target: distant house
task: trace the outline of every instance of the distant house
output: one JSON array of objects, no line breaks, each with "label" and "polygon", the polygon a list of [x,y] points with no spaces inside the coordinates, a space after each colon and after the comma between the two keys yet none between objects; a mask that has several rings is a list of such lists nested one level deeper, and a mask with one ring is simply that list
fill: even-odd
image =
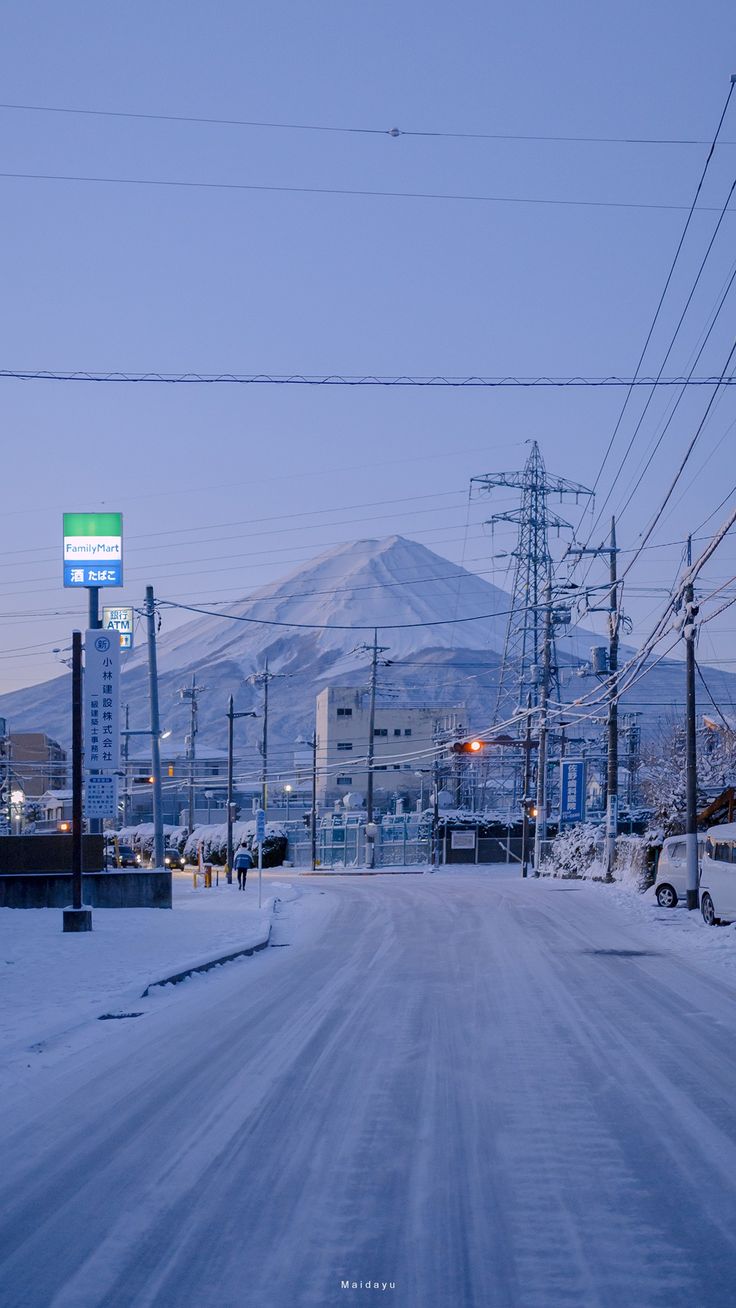
[{"label": "distant house", "polygon": [[37,805],[41,815],[35,825],[36,831],[54,831],[62,829],[63,824],[67,824],[70,830],[72,815],[72,790],[48,790],[38,798]]}]

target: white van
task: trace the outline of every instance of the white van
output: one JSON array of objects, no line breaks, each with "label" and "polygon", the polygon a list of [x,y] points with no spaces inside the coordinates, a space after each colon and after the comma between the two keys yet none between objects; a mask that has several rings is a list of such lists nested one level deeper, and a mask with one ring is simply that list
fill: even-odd
[{"label": "white van", "polygon": [[708,830],[701,870],[701,895],[700,900],[702,916],[708,925],[715,925],[721,922],[731,922],[736,920],[736,822],[712,827]]},{"label": "white van", "polygon": [[[655,885],[655,895],[660,907],[673,908],[681,901],[686,901],[687,884],[686,843],[684,835],[667,838],[664,842],[658,860]],[[705,836],[698,836],[698,862],[700,870],[706,840]]]}]

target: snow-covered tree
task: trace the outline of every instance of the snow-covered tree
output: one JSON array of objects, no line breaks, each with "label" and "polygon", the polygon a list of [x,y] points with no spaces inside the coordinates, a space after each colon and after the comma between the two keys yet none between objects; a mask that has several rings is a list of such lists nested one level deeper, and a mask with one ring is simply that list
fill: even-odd
[{"label": "snow-covered tree", "polygon": [[[655,736],[646,747],[640,774],[645,801],[652,810],[657,823],[661,824],[664,835],[678,834],[683,830],[686,805],[686,741],[684,723],[678,720],[664,718]],[[736,733],[724,725],[714,724],[699,726],[697,738],[698,807],[703,806],[728,786],[736,783]]]}]

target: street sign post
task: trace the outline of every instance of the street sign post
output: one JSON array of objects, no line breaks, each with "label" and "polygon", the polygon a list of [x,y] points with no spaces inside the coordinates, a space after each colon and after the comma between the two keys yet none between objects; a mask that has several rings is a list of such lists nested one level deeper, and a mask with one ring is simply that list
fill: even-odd
[{"label": "street sign post", "polygon": [[579,823],[585,821],[586,779],[586,760],[562,758],[561,763],[561,802],[560,815],[561,823]]},{"label": "street sign post", "polygon": [[63,513],[63,554],[64,586],[93,588],[123,585],[122,520],[122,513]]},{"label": "street sign post", "polygon": [[119,632],[120,638],[120,649],[130,650],[133,645],[134,611],[132,607],[114,607],[104,606],[102,613],[102,629],[107,630],[115,630]]},{"label": "street sign post", "polygon": [[117,777],[112,774],[96,774],[87,777],[85,787],[84,813],[87,818],[93,819],[114,818],[117,814]]},{"label": "street sign post", "polygon": [[99,629],[87,630],[85,638],[84,719],[85,770],[111,773],[118,770],[120,757],[120,646],[114,635]]},{"label": "street sign post", "polygon": [[259,808],[256,813],[256,840],[258,847],[258,906],[261,907],[262,903],[262,879],[263,857],[263,845],[265,837],[265,833],[266,817],[265,810]]}]

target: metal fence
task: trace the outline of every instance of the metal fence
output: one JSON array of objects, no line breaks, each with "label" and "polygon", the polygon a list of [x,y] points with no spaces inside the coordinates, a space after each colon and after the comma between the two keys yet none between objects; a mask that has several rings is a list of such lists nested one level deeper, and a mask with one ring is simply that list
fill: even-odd
[{"label": "metal fence", "polygon": [[[379,826],[375,844],[374,867],[413,866],[431,862],[431,835],[421,828],[418,819],[408,816],[396,819],[384,819]],[[317,832],[317,861],[319,867],[335,869],[342,868],[363,868],[367,866],[365,821],[322,819]],[[311,868],[311,841],[308,832],[289,832],[288,860],[297,868]]]}]

